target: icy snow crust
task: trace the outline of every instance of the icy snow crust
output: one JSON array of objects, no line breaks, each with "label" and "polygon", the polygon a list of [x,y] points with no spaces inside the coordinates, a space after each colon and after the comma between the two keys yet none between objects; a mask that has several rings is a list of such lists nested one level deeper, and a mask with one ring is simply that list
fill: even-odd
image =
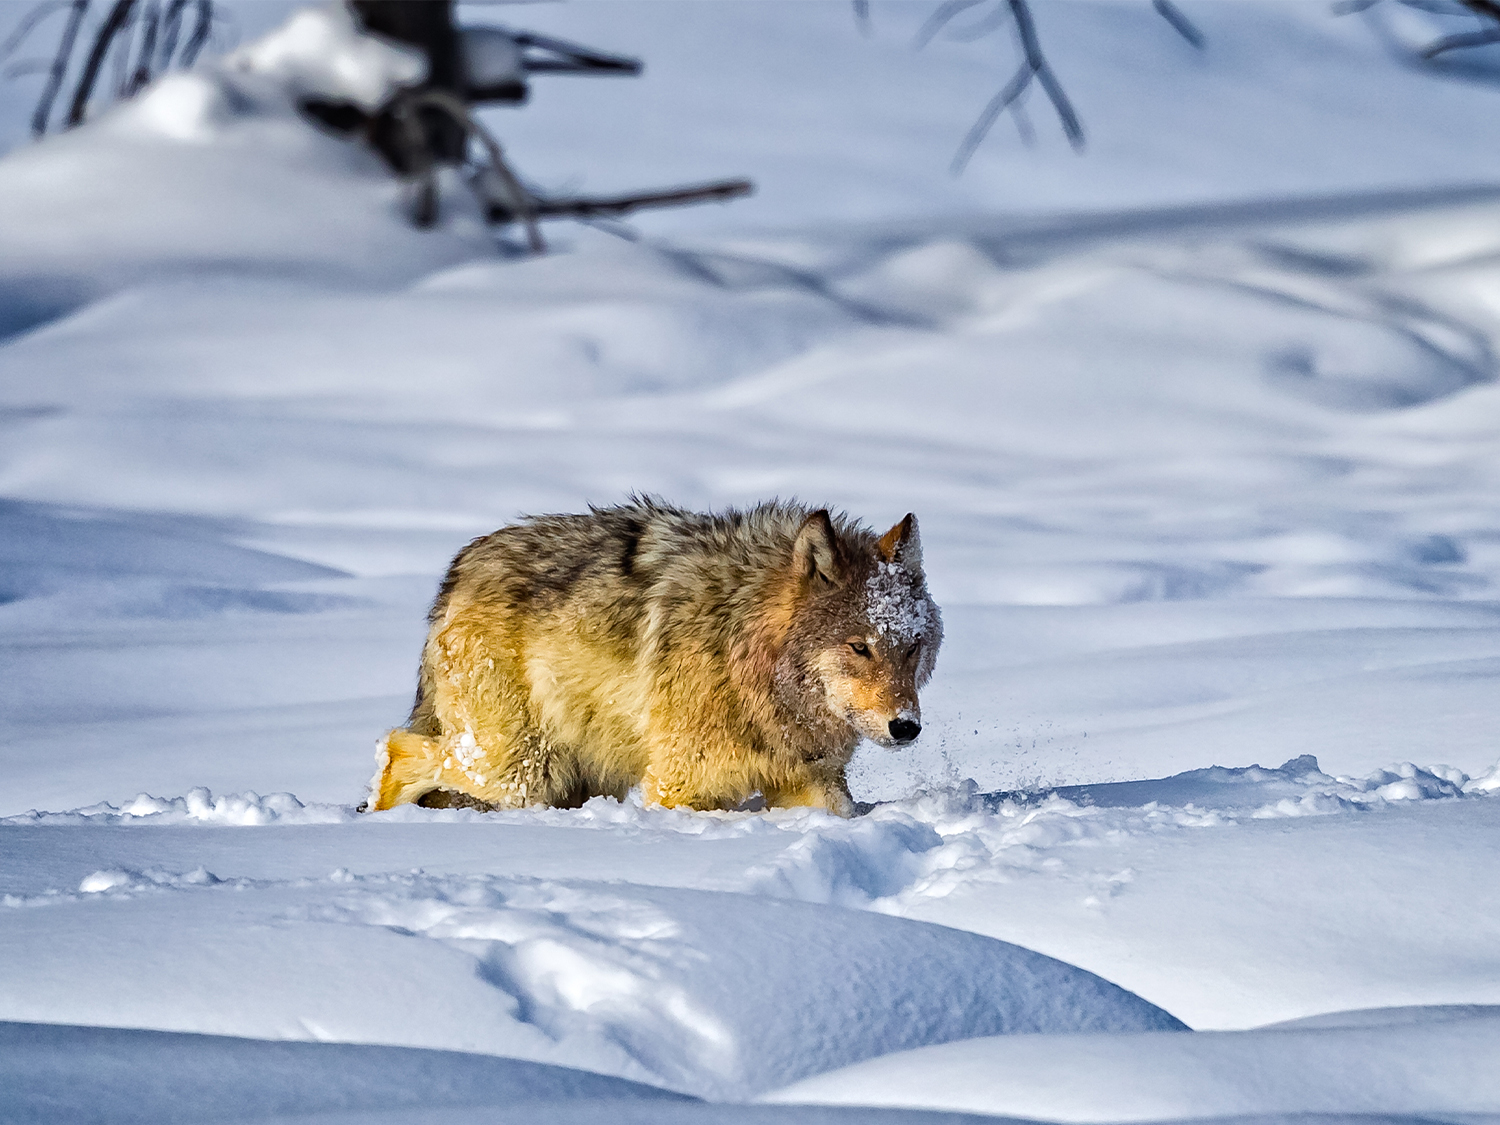
[{"label": "icy snow crust", "polygon": [[[960,182],[944,171],[968,112],[993,92],[995,49],[942,40],[914,59],[906,43],[928,8],[873,4],[875,37],[860,39],[846,5],[654,4],[527,8],[528,26],[648,57],[638,84],[541,86],[526,113],[490,117],[522,167],[550,185],[614,189],[744,170],[763,186],[744,209],[648,217],[634,242],[590,228],[555,227],[547,257],[497,252],[454,183],[438,230],[411,231],[400,192],[370,155],[304,127],[290,100],[311,91],[371,101],[410,71],[410,58],[359,39],[327,8],[0,165],[0,1022],[0,1119],[160,1121],[346,1114],[391,1120],[932,1121],[937,1110],[1099,1122],[1314,1113],[1493,1117],[1500,941],[1493,856],[1500,853],[1500,391],[1500,198],[1492,92],[1424,77],[1392,53],[1443,18],[1398,6],[1335,22],[1318,5],[1186,3],[1212,47],[1196,55],[1142,5],[1035,5],[1051,52],[1085,111],[1095,147],[1081,163],[1045,130],[1030,151],[1001,129]],[[947,635],[915,747],[859,751],[850,781],[869,812],[850,822],[807,810],[699,813],[597,799],[578,810],[354,812],[376,735],[404,716],[432,589],[456,548],[524,512],[577,510],[633,489],[708,508],[794,495],[888,525],[914,510]],[[936,626],[904,616],[884,623],[905,636]]]}]

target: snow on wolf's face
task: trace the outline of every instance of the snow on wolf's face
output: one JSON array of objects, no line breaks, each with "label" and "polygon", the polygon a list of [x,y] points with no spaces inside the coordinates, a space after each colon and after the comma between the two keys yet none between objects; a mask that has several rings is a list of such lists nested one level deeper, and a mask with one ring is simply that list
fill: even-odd
[{"label": "snow on wolf's face", "polygon": [[909,744],[922,730],[918,691],[930,679],[943,635],[940,612],[926,589],[916,521],[910,514],[877,541],[873,558],[851,558],[848,549],[833,554],[838,580],[831,588],[816,595],[817,645],[806,664],[820,688],[823,705],[862,736],[886,747]]}]

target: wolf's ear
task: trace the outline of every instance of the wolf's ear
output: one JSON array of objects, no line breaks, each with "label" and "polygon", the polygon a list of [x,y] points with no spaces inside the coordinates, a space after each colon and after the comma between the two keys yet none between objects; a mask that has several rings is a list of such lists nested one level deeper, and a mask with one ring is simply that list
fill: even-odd
[{"label": "wolf's ear", "polygon": [[807,581],[818,580],[834,586],[842,584],[843,574],[837,537],[828,510],[821,509],[810,514],[799,529],[793,548],[793,566],[799,577]]},{"label": "wolf's ear", "polygon": [[922,554],[917,521],[914,514],[908,513],[904,518],[881,537],[876,545],[884,562],[898,564],[913,572],[921,571]]}]

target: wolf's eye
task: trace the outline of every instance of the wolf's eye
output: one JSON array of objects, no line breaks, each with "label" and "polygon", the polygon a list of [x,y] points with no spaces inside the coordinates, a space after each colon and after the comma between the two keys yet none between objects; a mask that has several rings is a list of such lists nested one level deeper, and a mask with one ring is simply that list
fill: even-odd
[{"label": "wolf's eye", "polygon": [[920,640],[912,644],[905,654],[905,659],[910,660],[915,656],[920,648],[921,644]]},{"label": "wolf's eye", "polygon": [[867,645],[861,642],[849,642],[849,646],[855,654],[868,659],[872,655]]}]

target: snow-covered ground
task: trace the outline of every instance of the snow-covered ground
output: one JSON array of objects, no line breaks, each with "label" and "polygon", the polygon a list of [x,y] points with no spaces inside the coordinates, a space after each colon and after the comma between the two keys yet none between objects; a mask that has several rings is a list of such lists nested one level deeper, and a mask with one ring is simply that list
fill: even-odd
[{"label": "snow-covered ground", "polygon": [[[495,247],[452,182],[440,230],[413,232],[376,160],[299,122],[284,91],[307,77],[288,38],[146,91],[78,131],[0,157],[0,1022],[0,1119],[64,1121],[332,1120],[951,1121],[959,1114],[1118,1122],[1311,1113],[1500,1121],[1500,471],[1500,114],[1479,53],[1461,81],[1423,74],[1399,53],[1442,22],[1396,6],[1337,20],[1318,4],[1184,3],[1210,42],[1198,55],[1143,4],[1037,3],[1043,38],[1086,119],[1091,149],[1072,154],[1034,97],[1032,150],[1002,120],[962,180],[946,176],[951,151],[994,84],[1006,41],[908,43],[931,5],[874,4],[868,39],[843,3],[657,3],[475,8],[471,13],[646,56],[648,75],[635,81],[539,80],[534,106],[488,114],[522,168],[544,186],[614,190],[747,172],[762,189],[747,203],[644,217],[628,232],[553,225],[544,258]],[[793,495],[847,509],[882,527],[915,510],[948,635],[913,748],[860,750],[850,780],[872,812],[847,823],[816,812],[686,813],[597,800],[579,811],[356,813],[377,735],[403,718],[436,578],[459,545],[521,514],[615,501],[634,489],[705,507]],[[291,7],[240,5],[248,29]],[[2,4],[0,37],[25,8]]]}]

